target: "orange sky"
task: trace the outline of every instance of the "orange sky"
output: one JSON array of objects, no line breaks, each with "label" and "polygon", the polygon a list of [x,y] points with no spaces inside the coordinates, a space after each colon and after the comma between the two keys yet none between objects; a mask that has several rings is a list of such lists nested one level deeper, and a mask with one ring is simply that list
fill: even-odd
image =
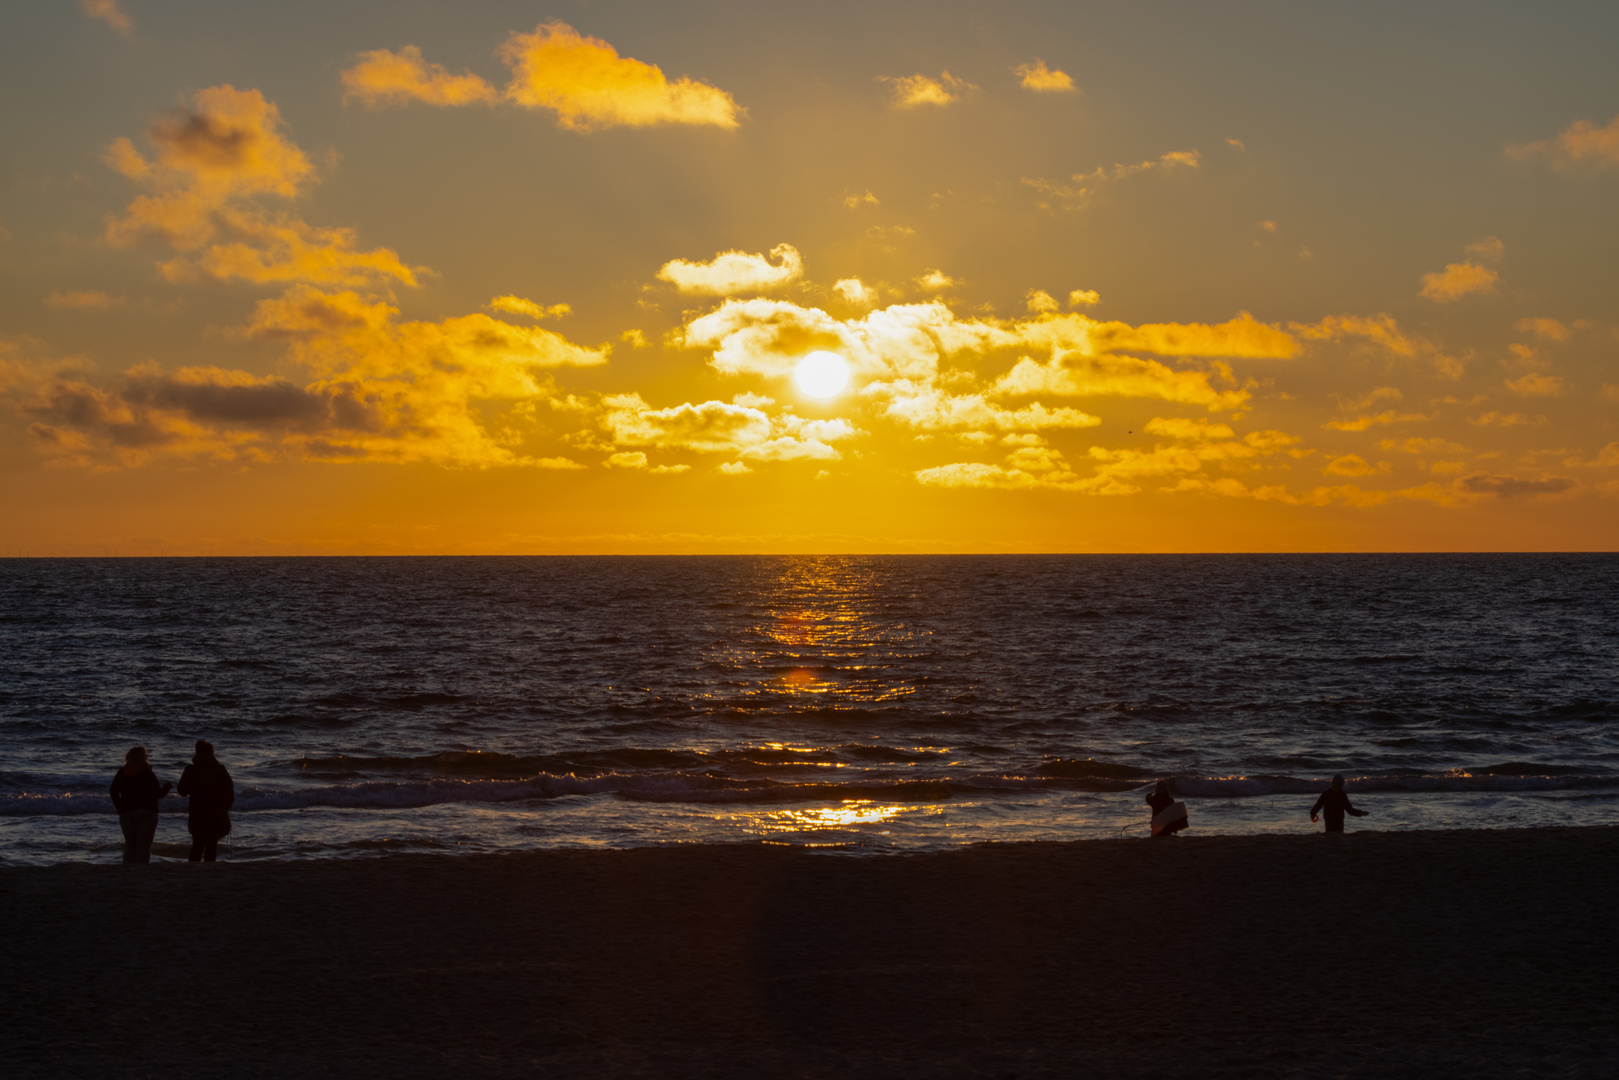
[{"label": "orange sky", "polygon": [[[1619,534],[1619,322],[1614,313],[1619,80],[1597,44],[1619,30],[1609,9],[1472,6],[1470,25],[1392,5],[1275,20],[1276,5],[1238,6],[1216,21],[1198,5],[972,5],[798,8],[562,5],[537,25],[533,9],[289,4],[268,12],[102,1],[0,13],[8,181],[0,196],[0,549],[11,554],[1405,550],[1612,549]],[[829,353],[847,385],[817,398],[795,376],[809,353]]]}]

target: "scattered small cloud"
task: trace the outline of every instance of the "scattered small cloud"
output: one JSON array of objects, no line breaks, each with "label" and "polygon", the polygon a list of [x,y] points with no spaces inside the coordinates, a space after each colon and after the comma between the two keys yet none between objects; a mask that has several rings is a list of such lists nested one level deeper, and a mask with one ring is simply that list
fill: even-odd
[{"label": "scattered small cloud", "polygon": [[1099,292],[1092,290],[1074,290],[1069,293],[1068,302],[1070,307],[1090,306],[1099,303],[1101,298]]},{"label": "scattered small cloud", "polygon": [[50,307],[60,309],[103,310],[124,306],[127,302],[127,298],[122,296],[112,296],[103,291],[91,290],[89,291],[52,292],[45,299],[45,304]]},{"label": "scattered small cloud", "polygon": [[1229,145],[1240,151],[1245,151],[1245,144],[1241,139],[1227,137],[1224,141]]},{"label": "scattered small cloud", "polygon": [[396,53],[380,49],[361,54],[359,62],[342,73],[346,97],[356,98],[372,108],[417,101],[451,107],[507,101],[523,107],[552,111],[561,127],[582,133],[618,126],[693,125],[736,129],[743,111],[728,91],[685,77],[671,81],[658,66],[621,55],[605,40],[582,35],[565,23],[554,20],[540,25],[531,33],[513,32],[497,52],[513,73],[505,91],[499,91],[477,74],[452,74],[441,65],[426,62],[416,46],[406,46]]},{"label": "scattered small cloud", "polygon": [[1387,462],[1378,462],[1375,466],[1356,454],[1347,454],[1330,460],[1323,469],[1324,473],[1346,476],[1363,476],[1385,474],[1392,471],[1392,466]]},{"label": "scattered small cloud", "polygon": [[1599,166],[1619,166],[1619,115],[1606,126],[1601,128],[1586,120],[1577,121],[1553,139],[1509,147],[1506,152],[1508,156],[1521,160],[1550,159],[1555,169],[1566,170],[1588,163]]},{"label": "scattered small cloud", "polygon": [[921,288],[928,291],[938,291],[956,286],[960,284],[958,280],[937,269],[931,269],[914,279]]},{"label": "scattered small cloud", "polygon": [[1487,294],[1493,291],[1499,275],[1496,271],[1473,262],[1449,263],[1442,272],[1424,274],[1419,295],[1440,302],[1451,302],[1473,293]]},{"label": "scattered small cloud", "polygon": [[1061,309],[1058,301],[1047,292],[1037,289],[1029,289],[1026,298],[1026,306],[1029,311],[1034,313],[1055,312]]},{"label": "scattered small cloud", "polygon": [[881,201],[868,189],[862,194],[846,194],[842,200],[844,205],[851,210],[866,206],[879,206]]},{"label": "scattered small cloud", "polygon": [[1537,372],[1530,372],[1517,379],[1507,381],[1505,384],[1509,390],[1522,397],[1554,397],[1563,395],[1567,390],[1567,385],[1561,376],[1548,375]]},{"label": "scattered small cloud", "polygon": [[1336,430],[1357,432],[1365,431],[1374,426],[1423,421],[1430,419],[1427,415],[1411,413],[1402,413],[1395,410],[1387,410],[1374,414],[1369,414],[1326,422],[1323,427]]},{"label": "scattered small cloud", "polygon": [[1504,244],[1500,239],[1494,236],[1489,236],[1466,246],[1465,250],[1467,254],[1497,262],[1504,256]]},{"label": "scattered small cloud", "polygon": [[721,473],[726,475],[735,476],[747,474],[753,471],[746,463],[738,461],[736,462],[726,462],[719,465],[717,470]]},{"label": "scattered small cloud", "polygon": [[504,295],[492,299],[488,305],[489,309],[527,316],[536,320],[551,317],[561,317],[571,314],[571,306],[565,303],[561,303],[545,307],[533,301],[513,295]]},{"label": "scattered small cloud", "polygon": [[1515,412],[1507,413],[1496,411],[1491,411],[1477,417],[1469,418],[1469,423],[1483,427],[1506,427],[1523,426],[1535,423],[1532,419],[1524,414]]},{"label": "scattered small cloud", "polygon": [[1037,59],[1031,62],[1019,65],[1012,69],[1020,78],[1022,88],[1037,93],[1074,93],[1078,91],[1071,77],[1061,70],[1050,69],[1043,60]]},{"label": "scattered small cloud", "polygon": [[1262,220],[1257,223],[1259,228],[1269,233],[1273,234],[1277,232],[1278,226],[1276,222],[1272,220]]},{"label": "scattered small cloud", "polygon": [[771,249],[769,256],[780,261],[774,265],[763,254],[751,254],[736,250],[720,253],[707,263],[700,263],[677,259],[664,264],[657,274],[658,279],[674,284],[681,292],[721,296],[746,291],[762,291],[782,287],[800,278],[803,273],[802,259],[796,248],[784,242]]},{"label": "scattered small cloud", "polygon": [[1053,212],[1078,210],[1085,206],[1101,185],[1152,170],[1198,169],[1201,165],[1201,153],[1196,150],[1167,152],[1156,159],[1143,161],[1133,165],[1116,164],[1111,167],[1101,166],[1087,173],[1076,173],[1059,182],[1039,177],[1021,177],[1020,183],[1040,194],[1044,198],[1036,204],[1042,209]]},{"label": "scattered small cloud", "polygon": [[478,103],[493,104],[499,101],[500,93],[480,76],[469,73],[454,76],[440,64],[425,62],[419,47],[405,46],[397,53],[382,49],[362,53],[359,62],[341,73],[345,100],[354,99],[371,108],[378,108],[401,105],[414,100],[437,106],[461,106]]},{"label": "scattered small cloud", "polygon": [[943,71],[938,79],[920,73],[908,76],[898,77],[879,76],[877,80],[891,86],[895,106],[906,109],[925,105],[945,106],[960,100],[967,94],[979,90],[978,86],[952,76],[948,71]]},{"label": "scattered small cloud", "polygon": [[1567,340],[1572,334],[1571,328],[1557,319],[1529,317],[1520,320],[1516,325],[1520,331],[1529,332],[1542,339],[1561,342]]},{"label": "scattered small cloud", "polygon": [[874,306],[878,299],[876,291],[866,286],[857,278],[839,279],[833,286],[833,291],[849,303],[866,306]]},{"label": "scattered small cloud", "polygon": [[86,15],[104,22],[125,37],[133,37],[134,27],[133,21],[119,6],[116,0],[81,0],[81,8]]},{"label": "scattered small cloud", "polygon": [[1494,475],[1483,473],[1474,473],[1459,479],[1456,484],[1463,490],[1472,494],[1508,497],[1531,495],[1555,495],[1567,492],[1576,487],[1576,481],[1566,477],[1544,476],[1538,479],[1525,479],[1510,475]]},{"label": "scattered small cloud", "polygon": [[640,329],[630,329],[623,332],[620,336],[620,340],[626,342],[633,348],[645,348],[649,346],[649,343]]}]

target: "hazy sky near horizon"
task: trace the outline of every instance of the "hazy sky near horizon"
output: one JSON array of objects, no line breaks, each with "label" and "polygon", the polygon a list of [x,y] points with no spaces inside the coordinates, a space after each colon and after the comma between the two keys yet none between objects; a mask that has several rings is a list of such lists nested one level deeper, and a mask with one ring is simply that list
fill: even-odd
[{"label": "hazy sky near horizon", "polygon": [[[0,13],[0,546],[14,553],[500,553],[548,552],[1613,549],[1619,525],[1619,12],[1612,4],[980,3],[302,3],[235,5],[133,0],[20,0]],[[832,353],[848,382],[817,397],[797,376],[808,354]]]}]

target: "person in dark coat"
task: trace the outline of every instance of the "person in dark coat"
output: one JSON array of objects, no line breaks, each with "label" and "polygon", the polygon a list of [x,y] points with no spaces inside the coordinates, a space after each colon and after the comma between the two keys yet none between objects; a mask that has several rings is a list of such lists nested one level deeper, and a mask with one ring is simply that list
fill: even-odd
[{"label": "person in dark coat", "polygon": [[112,782],[109,793],[118,816],[125,841],[123,863],[150,863],[150,851],[158,821],[158,803],[174,786],[169,782],[159,783],[148,761],[146,748],[137,745],[126,753],[124,766],[118,770]]},{"label": "person in dark coat", "polygon": [[228,812],[234,804],[234,786],[228,771],[217,761],[212,744],[199,738],[192,764],[186,767],[179,782],[178,794],[189,797],[188,829],[194,839],[188,861],[216,861],[219,840],[231,832]]},{"label": "person in dark coat", "polygon": [[[1146,797],[1146,801],[1151,809],[1155,818],[1175,803],[1174,793],[1168,780],[1159,780],[1154,791]],[[1168,823],[1161,828],[1153,832],[1153,836],[1170,836],[1188,827],[1188,819],[1184,815]]]},{"label": "person in dark coat", "polygon": [[1324,812],[1326,820],[1325,833],[1344,833],[1344,813],[1358,817],[1367,816],[1368,812],[1356,809],[1352,806],[1343,790],[1344,779],[1340,774],[1332,778],[1331,787],[1320,795],[1310,810],[1311,823],[1318,821],[1318,815]]}]

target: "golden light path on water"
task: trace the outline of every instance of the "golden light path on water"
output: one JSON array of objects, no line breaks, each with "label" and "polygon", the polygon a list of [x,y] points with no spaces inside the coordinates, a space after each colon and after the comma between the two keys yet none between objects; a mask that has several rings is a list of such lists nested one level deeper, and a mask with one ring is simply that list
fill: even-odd
[{"label": "golden light path on water", "polygon": [[[752,812],[740,812],[724,816],[733,823],[768,843],[783,843],[793,836],[792,846],[845,846],[849,838],[845,831],[863,827],[877,836],[888,835],[886,830],[870,830],[871,826],[892,822],[902,815],[913,818],[943,815],[945,807],[935,804],[897,804],[866,800],[848,799],[835,806],[803,807]],[[826,836],[818,845],[814,836],[817,832]]]}]

